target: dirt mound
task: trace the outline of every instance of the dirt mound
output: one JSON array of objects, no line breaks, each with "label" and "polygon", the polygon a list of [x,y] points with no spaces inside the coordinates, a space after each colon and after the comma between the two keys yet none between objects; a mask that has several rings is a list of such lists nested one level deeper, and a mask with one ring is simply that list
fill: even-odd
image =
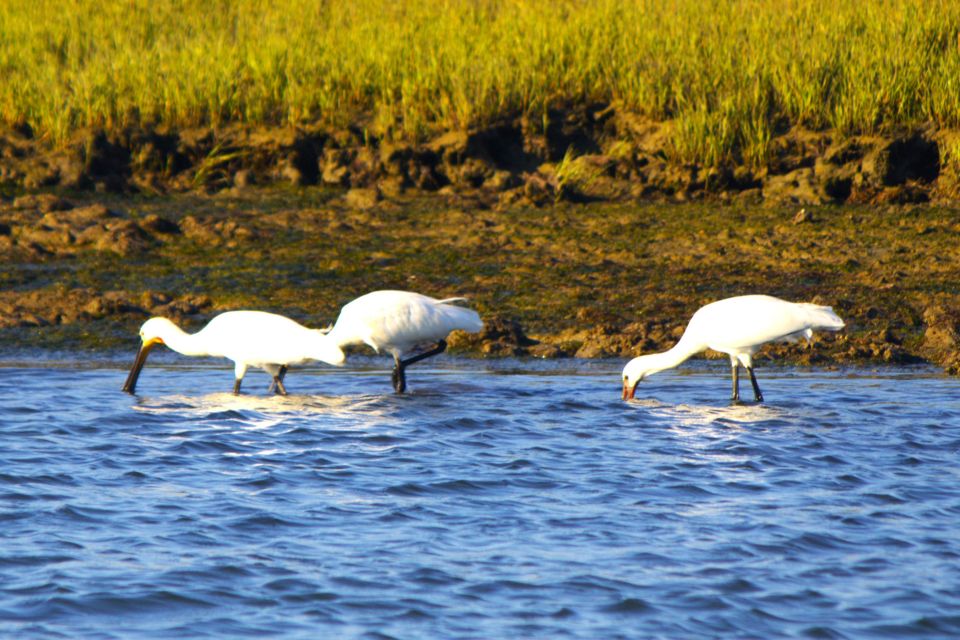
[{"label": "dirt mound", "polygon": [[924,310],[923,317],[925,328],[923,336],[922,347],[925,356],[930,360],[942,366],[950,373],[955,375],[960,374],[960,309],[946,307],[939,305],[933,305]]},{"label": "dirt mound", "polygon": [[6,251],[36,256],[48,255],[64,257],[85,251],[110,252],[124,256],[140,253],[161,242],[166,237],[180,233],[179,224],[153,215],[140,220],[134,220],[101,204],[77,207],[70,201],[48,194],[19,197],[7,206],[0,205],[0,252]]},{"label": "dirt mound", "polygon": [[23,327],[42,327],[71,324],[108,318],[146,318],[152,316],[162,316],[179,320],[210,310],[213,305],[208,297],[191,295],[176,297],[161,292],[147,291],[137,294],[120,291],[99,292],[88,288],[41,290],[26,293],[0,292],[0,329]]},{"label": "dirt mound", "polygon": [[316,127],[256,129],[239,126],[164,132],[140,128],[83,132],[63,148],[52,150],[18,130],[1,135],[0,184],[30,190],[55,188],[158,192],[195,190],[214,191],[280,183],[302,186],[320,184],[355,189],[374,189],[390,197],[412,190],[429,192],[447,188],[462,193],[487,192],[492,203],[543,206],[559,200],[583,201],[646,198],[684,201],[703,198],[768,200],[773,203],[812,204],[851,202],[922,202],[957,192],[955,172],[941,172],[940,133],[930,128],[886,136],[847,136],[796,129],[786,131],[771,141],[769,159],[763,168],[738,165],[711,167],[672,162],[671,123],[653,121],[602,103],[549,110],[545,119],[535,121],[519,117],[468,131],[451,131],[417,144],[379,139],[360,124],[334,132]]}]

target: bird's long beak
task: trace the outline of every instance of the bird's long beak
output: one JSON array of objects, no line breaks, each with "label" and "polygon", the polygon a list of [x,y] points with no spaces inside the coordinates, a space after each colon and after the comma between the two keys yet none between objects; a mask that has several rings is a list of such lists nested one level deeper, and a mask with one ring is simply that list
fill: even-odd
[{"label": "bird's long beak", "polygon": [[625,400],[634,399],[636,389],[640,381],[639,380],[631,386],[624,380],[622,395],[622,399]]},{"label": "bird's long beak", "polygon": [[134,363],[121,390],[130,394],[134,394],[136,385],[141,371],[145,363],[149,353],[155,345],[162,343],[158,340],[153,340],[149,341],[144,341],[139,348]]}]

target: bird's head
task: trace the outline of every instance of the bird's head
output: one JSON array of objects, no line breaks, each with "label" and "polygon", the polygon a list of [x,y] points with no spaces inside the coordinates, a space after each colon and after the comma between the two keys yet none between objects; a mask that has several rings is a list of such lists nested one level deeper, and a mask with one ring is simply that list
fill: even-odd
[{"label": "bird's head", "polygon": [[650,356],[640,356],[629,361],[623,370],[622,376],[623,384],[622,399],[626,400],[634,398],[635,392],[638,385],[646,376],[661,369],[654,366]]},{"label": "bird's head", "polygon": [[179,330],[171,320],[161,317],[154,317],[147,320],[140,328],[139,335],[142,341],[142,348],[151,348],[157,344],[164,344],[164,336],[168,335],[173,331]]},{"label": "bird's head", "polygon": [[168,336],[172,333],[180,331],[172,321],[161,317],[155,317],[147,320],[141,327],[139,334],[141,341],[135,360],[127,379],[122,388],[125,392],[133,394],[141,371],[146,361],[148,355],[154,346],[165,343],[164,336]]}]

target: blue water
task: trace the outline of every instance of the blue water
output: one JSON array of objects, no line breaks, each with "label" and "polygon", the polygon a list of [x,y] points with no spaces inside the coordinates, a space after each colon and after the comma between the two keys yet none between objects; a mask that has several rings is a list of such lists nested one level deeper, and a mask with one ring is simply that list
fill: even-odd
[{"label": "blue water", "polygon": [[250,373],[242,397],[231,396],[232,370],[227,364],[150,360],[135,399],[120,392],[128,361],[0,365],[0,636],[22,638],[201,638],[206,637],[343,638],[927,638],[960,636],[960,382],[927,370],[758,370],[767,405],[727,407],[727,367],[691,364],[643,382],[633,403],[620,401],[619,362],[478,362],[444,358],[409,369],[410,395],[392,395],[386,360],[365,360],[345,370],[291,371],[287,398],[265,396],[267,376]]}]

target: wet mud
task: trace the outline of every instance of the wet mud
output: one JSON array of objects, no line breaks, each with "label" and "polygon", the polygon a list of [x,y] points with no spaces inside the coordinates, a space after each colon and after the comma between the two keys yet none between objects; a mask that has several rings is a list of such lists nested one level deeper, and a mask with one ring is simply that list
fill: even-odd
[{"label": "wet mud", "polygon": [[849,325],[841,334],[818,334],[811,345],[769,346],[760,357],[779,362],[823,366],[851,363],[934,363],[955,374],[960,370],[960,216],[955,208],[924,205],[778,205],[715,201],[674,204],[644,201],[533,204],[490,202],[481,194],[451,190],[430,194],[386,194],[343,187],[248,187],[243,189],[156,196],[79,193],[27,195],[0,201],[0,343],[6,348],[111,348],[131,344],[138,325],[151,314],[170,317],[193,330],[222,309],[257,308],[283,313],[314,327],[332,323],[341,305],[372,289],[401,288],[439,296],[465,295],[487,321],[482,335],[454,335],[450,350],[480,356],[625,357],[668,348],[679,338],[688,317],[702,304],[728,296],[757,292],[833,306]]}]

